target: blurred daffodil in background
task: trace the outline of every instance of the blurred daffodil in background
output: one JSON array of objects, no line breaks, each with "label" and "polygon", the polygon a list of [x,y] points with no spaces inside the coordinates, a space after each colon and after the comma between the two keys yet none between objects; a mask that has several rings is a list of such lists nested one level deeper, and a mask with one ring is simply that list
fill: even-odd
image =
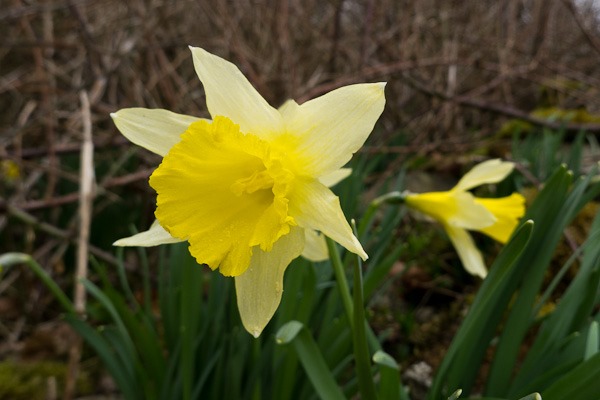
[{"label": "blurred daffodil in background", "polygon": [[0,162],[0,179],[5,182],[11,184],[18,180],[21,175],[21,171],[17,163],[11,160],[6,159]]},{"label": "blurred daffodil in background", "polygon": [[431,217],[440,223],[444,228],[457,251],[463,265],[470,274],[485,278],[487,271],[481,254],[467,230],[475,230],[483,233],[502,243],[506,243],[517,225],[519,220],[525,213],[525,199],[520,193],[514,193],[509,196],[500,198],[481,198],[475,196],[468,191],[480,185],[500,182],[512,172],[515,164],[497,159],[492,159],[479,164],[465,174],[455,187],[448,191],[417,194],[409,193],[405,195],[405,201],[408,206]]},{"label": "blurred daffodil in background", "polygon": [[321,259],[323,254],[322,238],[316,231],[330,237],[350,251],[366,259],[367,255],[353,233],[340,207],[339,200],[328,187],[347,176],[349,171],[343,167],[366,140],[384,107],[384,83],[358,84],[343,87],[300,105],[291,99],[278,109],[271,107],[233,64],[200,48],[191,48],[195,69],[203,84],[211,121],[158,109],[130,108],[112,114],[116,127],[132,142],[162,156],[162,162],[150,178],[150,184],[157,192],[156,220],[149,230],[114,242],[119,246],[150,246],[188,240],[190,251],[197,261],[235,279],[238,306],[243,324],[252,335],[259,336],[277,308],[281,299],[284,272],[291,261],[303,253],[310,259]]}]

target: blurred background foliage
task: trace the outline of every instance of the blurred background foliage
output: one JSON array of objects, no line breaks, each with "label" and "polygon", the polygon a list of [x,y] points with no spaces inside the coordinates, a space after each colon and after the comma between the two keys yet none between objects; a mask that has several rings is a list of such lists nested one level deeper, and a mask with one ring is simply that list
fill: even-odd
[{"label": "blurred background foliage", "polygon": [[[73,290],[78,219],[80,153],[84,124],[91,121],[94,149],[95,195],[92,212],[90,253],[106,267],[111,280],[120,264],[110,243],[131,233],[131,225],[144,230],[152,222],[155,196],[146,181],[160,158],[130,144],[115,128],[108,114],[124,107],[164,108],[181,113],[208,117],[202,87],[194,72],[188,45],[200,46],[235,63],[270,103],[276,107],[290,97],[302,102],[340,86],[357,82],[386,81],[386,108],[372,135],[352,165],[360,173],[336,188],[348,217],[360,217],[369,201],[385,191],[402,188],[420,191],[450,188],[474,162],[491,156],[517,160],[519,173],[498,187],[498,195],[518,189],[533,198],[539,187],[563,161],[579,176],[597,162],[600,127],[600,5],[594,0],[461,0],[339,0],[317,1],[201,0],[191,1],[137,0],[125,2],[114,0],[6,0],[0,11],[0,254],[17,250],[32,255],[68,294]],[[385,287],[371,290],[368,316],[375,331],[383,333],[388,351],[404,362],[407,371],[433,370],[438,366],[479,282],[465,274],[442,231],[412,215],[392,215],[390,220],[403,222],[393,229],[379,256],[393,261]],[[0,360],[64,360],[74,335],[58,317],[60,308],[42,283],[25,268],[15,268],[4,274],[0,283]],[[566,232],[557,252],[557,270],[584,240],[598,205],[590,202]],[[137,251],[125,251],[123,265],[130,280],[133,297],[143,296],[144,257],[156,281],[159,251],[151,248],[143,258]],[[491,265],[499,246],[478,237]],[[419,373],[415,384],[426,384],[428,374]],[[89,117],[81,99],[84,92],[89,100]]]}]

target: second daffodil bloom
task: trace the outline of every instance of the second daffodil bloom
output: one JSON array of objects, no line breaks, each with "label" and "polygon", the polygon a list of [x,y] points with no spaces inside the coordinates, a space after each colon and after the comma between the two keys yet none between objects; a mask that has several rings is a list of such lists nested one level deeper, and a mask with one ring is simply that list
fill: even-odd
[{"label": "second daffodil bloom", "polygon": [[442,224],[457,251],[463,265],[469,273],[485,278],[487,272],[482,256],[467,230],[474,230],[479,231],[502,243],[506,243],[517,225],[519,220],[525,213],[525,198],[517,192],[502,198],[481,198],[473,196],[468,190],[480,185],[500,182],[513,170],[514,164],[510,162],[504,162],[498,159],[486,161],[477,165],[464,176],[455,187],[448,191],[417,194],[408,193],[405,198],[407,205],[433,218]]},{"label": "second daffodil bloom", "polygon": [[[190,47],[195,69],[204,88],[211,121],[163,110],[135,108],[121,110],[112,115],[117,128],[131,141],[162,156],[162,162],[149,179],[157,194],[156,221],[149,230],[114,242],[120,246],[149,246],[188,240],[190,252],[198,262],[235,279],[238,306],[244,327],[257,338],[276,311],[281,299],[284,271],[292,260],[302,254],[307,240],[318,240],[317,230],[366,260],[367,255],[354,235],[340,207],[339,200],[328,187],[347,176],[349,170],[342,168],[367,139],[384,107],[384,83],[359,84],[343,87],[300,105],[290,99],[279,110],[272,107],[254,88],[235,65],[200,48]],[[317,245],[306,247],[309,258],[321,258]]]}]

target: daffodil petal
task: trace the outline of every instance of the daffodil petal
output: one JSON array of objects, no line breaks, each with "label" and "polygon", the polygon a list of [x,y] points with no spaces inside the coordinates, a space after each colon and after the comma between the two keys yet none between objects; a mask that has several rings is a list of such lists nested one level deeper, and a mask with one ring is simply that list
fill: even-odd
[{"label": "daffodil petal", "polygon": [[453,227],[449,225],[444,225],[445,229],[452,243],[455,248],[464,267],[470,274],[485,278],[487,271],[482,256],[469,233],[464,229]]},{"label": "daffodil petal", "polygon": [[454,214],[447,219],[448,223],[457,227],[471,230],[480,229],[493,225],[496,221],[495,216],[484,206],[475,202],[475,198],[470,192],[457,192],[452,195],[456,203],[456,209]]},{"label": "daffodil petal", "polygon": [[342,87],[317,98],[306,102],[296,108],[290,103],[285,104],[283,114],[286,127],[288,133],[299,137],[299,151],[307,162],[303,167],[311,176],[321,176],[339,169],[349,161],[351,157],[364,143],[371,132],[385,105],[384,89],[385,83],[375,83],[373,84],[359,84]]},{"label": "daffodil petal", "polygon": [[322,176],[318,179],[321,183],[328,187],[332,187],[346,178],[351,175],[353,169],[349,168],[341,168],[330,173]]},{"label": "daffodil petal", "polygon": [[240,126],[241,131],[245,133],[251,133],[260,137],[265,137],[282,131],[282,120],[279,112],[268,104],[266,100],[262,97],[234,64],[208,52],[201,48],[190,47],[196,72],[204,87],[208,109],[212,117],[219,116],[227,117]]},{"label": "daffodil petal", "polygon": [[150,177],[150,184],[157,192],[157,207],[155,215],[165,229],[174,237],[187,239],[190,244],[190,251],[200,264],[204,263],[226,276],[240,275],[248,268],[254,247],[258,246],[266,252],[279,238],[289,232],[289,226],[296,224],[288,214],[285,193],[291,180],[279,160],[268,158],[269,151],[268,144],[254,135],[241,133],[238,126],[225,117],[218,116],[212,122],[202,121],[192,124]]},{"label": "daffodil petal", "polygon": [[175,243],[185,241],[173,237],[161,226],[156,219],[147,231],[138,233],[132,236],[120,239],[114,242],[113,245],[118,246],[133,246],[148,247],[171,243]]},{"label": "daffodil petal", "polygon": [[482,205],[475,202],[475,198],[470,192],[463,192],[447,191],[445,192],[430,192],[419,194],[410,194],[406,196],[406,204],[410,207],[415,209],[429,216],[442,223],[451,225],[465,229],[481,229],[490,226],[496,222],[495,216]]},{"label": "daffodil petal", "polygon": [[278,110],[284,120],[289,119],[291,119],[299,109],[299,107],[300,107],[296,101],[292,99],[288,99],[283,105],[278,108]]},{"label": "daffodil petal", "polygon": [[324,185],[316,180],[309,181],[299,179],[294,188],[290,194],[289,213],[301,227],[317,230],[340,244],[350,251],[358,255],[365,261],[368,257],[360,243],[353,233],[343,213],[339,202],[339,198],[328,188]]},{"label": "daffodil petal", "polygon": [[304,235],[302,228],[293,227],[289,234],[282,237],[275,243],[271,251],[266,252],[256,248],[253,253],[249,268],[241,275],[235,277],[235,283],[238,307],[243,325],[247,331],[255,337],[259,336],[277,309],[282,297],[284,272],[292,260],[299,256],[304,246]]},{"label": "daffodil petal", "polygon": [[503,161],[499,159],[491,159],[477,165],[467,172],[453,189],[456,191],[465,191],[484,184],[496,183],[501,181],[512,172],[515,163]]},{"label": "daffodil petal", "polygon": [[525,199],[520,193],[514,193],[509,196],[501,198],[476,198],[475,201],[482,205],[492,213],[496,217],[497,221],[491,226],[480,229],[480,231],[498,241],[502,243],[506,243],[515,229],[520,219],[525,214]]},{"label": "daffodil petal", "polygon": [[123,109],[111,114],[112,119],[119,130],[125,137],[135,144],[145,148],[150,151],[162,156],[166,155],[171,147],[180,140],[180,136],[188,127],[192,123],[201,119],[196,117],[174,113],[170,111],[162,109],[130,108]]},{"label": "daffodil petal", "polygon": [[311,229],[305,229],[305,244],[304,248],[302,252],[302,256],[310,261],[317,262],[323,261],[329,258],[329,255],[327,246],[326,241],[324,236],[318,232]]}]

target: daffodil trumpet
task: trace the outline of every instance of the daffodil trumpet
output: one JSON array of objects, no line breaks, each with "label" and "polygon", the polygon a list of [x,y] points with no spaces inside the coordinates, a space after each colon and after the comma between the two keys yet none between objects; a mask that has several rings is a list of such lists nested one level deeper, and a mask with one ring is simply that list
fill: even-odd
[{"label": "daffodil trumpet", "polygon": [[345,86],[302,104],[289,100],[278,109],[269,105],[242,74],[235,65],[200,48],[190,47],[196,72],[203,85],[211,119],[203,119],[159,109],[130,108],[121,110],[111,115],[118,129],[131,141],[163,157],[162,161],[150,178],[150,184],[157,192],[156,220],[147,231],[116,241],[116,246],[151,246],[182,241],[188,241],[190,252],[198,262],[235,279],[238,309],[245,328],[257,338],[280,304],[285,270],[292,260],[302,254],[313,261],[327,258],[324,234],[365,260],[367,255],[352,231],[341,209],[339,200],[329,188],[350,173],[344,166],[367,139],[384,107],[384,83],[360,84]]},{"label": "daffodil trumpet", "polygon": [[406,205],[432,218],[440,223],[448,235],[455,248],[464,267],[471,274],[484,278],[487,272],[481,252],[477,248],[468,230],[472,230],[481,232],[501,243],[506,243],[517,226],[519,219],[525,214],[525,199],[520,193],[513,193],[509,196],[500,198],[483,198],[474,196],[469,190],[481,185],[500,182],[512,172],[514,163],[493,159],[479,164],[465,174],[455,187],[448,191],[417,194],[407,192],[404,196]]}]

